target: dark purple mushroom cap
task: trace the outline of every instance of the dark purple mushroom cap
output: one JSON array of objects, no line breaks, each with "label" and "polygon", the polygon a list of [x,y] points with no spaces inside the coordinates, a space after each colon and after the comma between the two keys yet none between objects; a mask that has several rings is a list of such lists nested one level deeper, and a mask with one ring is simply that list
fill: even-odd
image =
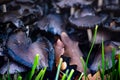
[{"label": "dark purple mushroom cap", "polygon": [[37,22],[37,26],[41,29],[39,30],[44,30],[50,32],[54,34],[59,34],[60,36],[61,32],[65,31],[65,22],[63,18],[61,18],[63,17],[57,14],[50,14],[48,15],[44,17],[43,16],[43,20],[42,18],[41,20]]},{"label": "dark purple mushroom cap", "polygon": [[24,67],[16,63],[11,61],[12,62],[6,63],[0,68],[0,74],[6,74],[9,70],[9,74],[13,74],[27,71],[28,70]]},{"label": "dark purple mushroom cap", "polygon": [[120,4],[119,0],[103,0],[103,10],[120,10],[120,5],[118,4]]},{"label": "dark purple mushroom cap", "polygon": [[[111,69],[113,65],[112,65],[112,48],[115,48],[117,52],[119,50],[120,43],[119,42],[114,42],[114,41],[107,41],[107,42],[105,42],[105,44],[104,44],[104,51],[105,51],[104,58],[105,58],[105,61],[104,62],[105,62],[105,70]],[[101,51],[102,49],[99,49],[98,53],[96,54],[95,58],[91,66],[90,66],[90,69],[91,71],[98,71],[98,67],[100,67],[100,70],[102,68],[102,52]],[[116,52],[115,55],[119,54]],[[114,61],[117,62],[117,60]],[[106,64],[108,64],[107,66]],[[107,63],[107,62],[109,62]],[[115,56],[114,56],[115,57]],[[108,66],[108,67],[107,67]]]},{"label": "dark purple mushroom cap", "polygon": [[14,0],[0,0],[0,5],[3,4],[9,3],[10,2]]},{"label": "dark purple mushroom cap", "polygon": [[36,0],[14,0],[18,3],[25,4],[29,4],[27,3],[31,4],[34,4]]},{"label": "dark purple mushroom cap", "polygon": [[119,18],[115,17],[117,18],[110,19],[107,21],[106,22],[104,26],[102,26],[112,31],[116,32],[120,32],[120,18],[118,17]]},{"label": "dark purple mushroom cap", "polygon": [[19,31],[19,32],[12,34],[9,38],[7,43],[8,53],[12,58],[14,60],[26,66],[31,68],[33,64],[34,59],[37,53],[38,54],[40,55],[39,64],[39,68],[48,67],[49,67],[50,71],[51,70],[53,65],[54,59],[54,52],[53,48],[51,44],[47,39],[42,37],[38,39],[34,42],[32,43],[30,39],[30,38],[27,37],[25,33],[26,32]]},{"label": "dark purple mushroom cap", "polygon": [[61,0],[60,2],[56,3],[59,7],[63,8],[68,6],[72,7],[73,5],[78,4],[86,5],[93,4],[91,3],[95,0]]},{"label": "dark purple mushroom cap", "polygon": [[9,12],[0,14],[0,22],[3,23],[11,22],[12,23],[17,27],[18,27],[18,28],[23,26],[24,24],[23,23],[19,18],[21,15],[16,11],[12,11],[14,12]]},{"label": "dark purple mushroom cap", "polygon": [[107,19],[107,15],[102,14],[98,14],[96,15],[93,9],[86,7],[82,8],[82,9],[80,12],[79,10],[77,11],[71,16],[70,17],[69,19],[70,23],[78,27],[79,28],[89,28],[94,27],[94,26],[99,24],[103,22]]}]

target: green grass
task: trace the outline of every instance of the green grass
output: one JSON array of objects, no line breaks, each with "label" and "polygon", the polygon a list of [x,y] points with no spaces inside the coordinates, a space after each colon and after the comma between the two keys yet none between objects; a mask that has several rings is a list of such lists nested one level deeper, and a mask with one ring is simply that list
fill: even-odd
[{"label": "green grass", "polygon": [[55,80],[58,80],[60,71],[61,66],[63,59],[61,57],[58,65],[58,66],[56,75]]},{"label": "green grass", "polygon": [[[34,63],[32,68],[28,75],[27,76],[26,80],[32,80],[34,78],[36,80],[43,80],[44,77],[47,69],[47,67],[44,68],[38,71],[37,69],[36,69],[39,63],[39,55],[37,54],[34,59]],[[120,77],[120,56],[119,54],[118,63],[118,68],[115,67],[115,56],[116,50],[114,47],[112,50],[112,58],[111,56],[112,63],[112,67],[113,65],[112,71],[109,72],[107,78],[105,79],[109,80],[113,80],[114,78],[114,80],[118,80],[118,77]],[[98,26],[96,26],[94,33],[93,39],[90,50],[89,51],[86,61],[85,63],[82,57],[80,57],[81,62],[82,60],[82,65],[84,68],[84,73],[83,73],[79,76],[78,80],[81,80],[83,75],[85,76],[85,79],[87,79],[87,67],[90,55],[93,49],[96,38]],[[99,64],[98,66],[101,73],[101,79],[104,80],[105,73],[105,69],[108,69],[109,68],[108,63],[109,65],[108,61],[105,61],[104,55],[105,57],[104,47],[104,43],[102,39],[102,50],[101,48],[102,54],[102,66],[101,70]],[[63,72],[62,80],[71,80],[71,78],[73,75],[75,71],[76,70],[72,69],[71,70],[70,72],[68,68],[64,74]],[[57,68],[57,69],[55,77],[55,80],[59,80],[60,72],[61,65],[63,60],[61,57]],[[10,77],[9,71],[7,74],[0,76],[0,80],[12,80],[11,75]],[[19,73],[17,76],[17,80],[22,80],[23,78]],[[49,80],[48,77],[47,80]]]}]

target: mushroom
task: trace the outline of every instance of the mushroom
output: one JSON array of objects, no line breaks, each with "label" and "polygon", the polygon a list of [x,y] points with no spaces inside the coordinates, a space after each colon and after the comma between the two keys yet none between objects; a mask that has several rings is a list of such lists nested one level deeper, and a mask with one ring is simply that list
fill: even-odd
[{"label": "mushroom", "polygon": [[3,65],[0,69],[0,74],[5,74],[9,72],[9,74],[13,74],[27,71],[26,67],[24,67],[12,61],[11,60],[8,64],[8,62]]},{"label": "mushroom", "polygon": [[92,32],[91,28],[94,28],[94,26],[102,23],[107,19],[107,15],[103,14],[98,14],[96,15],[94,11],[91,7],[87,6],[85,6],[80,10],[78,10],[74,13],[75,14],[69,17],[69,22],[74,25],[78,27],[78,28],[87,29],[88,34],[88,38],[90,42],[92,39]]},{"label": "mushroom", "polygon": [[75,5],[79,4],[84,5],[88,5],[93,4],[91,3],[95,0],[63,0],[58,2],[55,4],[61,8],[70,7],[71,7],[70,12],[71,15],[73,15],[75,11]]},{"label": "mushroom", "polygon": [[48,69],[52,70],[53,65],[54,61],[54,50],[52,44],[45,38],[41,37],[36,40],[36,41],[32,43],[31,40],[31,39],[26,36],[25,32],[21,31],[16,31],[16,32],[10,35],[6,45],[8,50],[8,53],[11,58],[19,63],[28,67],[31,68],[33,64],[34,59],[37,53],[38,54],[40,55],[39,64],[39,68],[48,67]]},{"label": "mushroom", "polygon": [[109,0],[103,0],[104,5],[103,3],[103,9],[106,10],[120,10],[120,6],[119,5],[120,1],[118,0],[113,0],[115,1]]},{"label": "mushroom", "polygon": [[62,32],[61,37],[61,39],[65,47],[65,51],[63,55],[67,57],[68,57],[72,58],[70,60],[70,65],[77,65],[77,70],[81,72],[85,71],[84,70],[82,63],[80,59],[80,57],[83,57],[83,55],[81,51],[78,46],[78,42],[76,41],[71,40],[68,35],[64,32]]},{"label": "mushroom", "polygon": [[0,0],[0,5],[3,4],[9,3],[10,2],[14,0]]},{"label": "mushroom", "polygon": [[104,26],[102,26],[112,31],[116,32],[120,32],[120,18],[115,17],[113,18],[112,18],[107,21],[106,22]]},{"label": "mushroom", "polygon": [[[119,51],[119,48],[118,48],[120,46],[120,43],[119,42],[114,42],[114,41],[107,41],[107,42],[105,42],[105,44],[104,44],[104,52],[106,52],[104,54],[105,61],[104,61],[105,62],[105,70],[111,69],[113,65],[112,65],[112,59],[111,58],[112,58],[112,49],[115,48],[117,52],[116,52],[114,57],[119,54],[117,53]],[[101,60],[102,60],[102,52],[101,52],[103,50],[99,49],[98,53],[96,54],[95,58],[91,66],[90,66],[90,70],[94,72],[98,71],[98,67],[100,67],[101,70],[101,67],[102,67],[102,63]],[[108,65],[106,65],[106,64],[108,64]],[[108,66],[107,68],[106,66]],[[116,62],[116,60],[115,61]],[[108,63],[107,63],[108,62]]]},{"label": "mushroom", "polygon": [[47,31],[53,33],[53,34],[57,34],[60,35],[64,30],[65,32],[65,22],[63,18],[61,18],[63,17],[57,14],[48,14],[48,15],[44,17],[40,20],[37,22],[38,29],[39,27],[41,31],[42,30],[45,30],[47,33]]},{"label": "mushroom", "polygon": [[[103,41],[107,41],[111,40],[112,36],[110,34],[112,33],[110,31],[102,28],[103,29],[98,29],[96,36],[95,43],[96,44],[101,44],[103,39]],[[93,36],[92,39],[90,42],[92,43],[93,39]],[[94,35],[93,32],[92,35]]]},{"label": "mushroom", "polygon": [[25,25],[23,23],[18,17],[22,16],[16,11],[12,11],[14,12],[10,12],[2,13],[0,16],[0,21],[1,23],[5,23],[9,22],[7,23],[11,22],[17,27],[19,28]]},{"label": "mushroom", "polygon": [[30,3],[28,4],[34,4],[36,0],[14,0],[18,3],[26,4]]},{"label": "mushroom", "polygon": [[63,8],[67,6],[68,6],[72,7],[74,4],[78,4],[78,3],[82,5],[88,5],[93,4],[91,3],[95,0],[61,0],[60,2],[56,3],[59,7]]}]

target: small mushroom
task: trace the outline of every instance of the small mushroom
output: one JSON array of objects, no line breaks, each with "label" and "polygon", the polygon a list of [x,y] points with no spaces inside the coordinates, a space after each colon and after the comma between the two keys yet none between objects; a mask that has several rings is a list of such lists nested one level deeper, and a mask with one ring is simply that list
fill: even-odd
[{"label": "small mushroom", "polygon": [[87,29],[88,34],[88,38],[90,42],[92,39],[92,30],[89,28],[94,28],[96,24],[97,25],[98,25],[102,23],[107,19],[107,15],[103,14],[98,14],[96,15],[94,10],[90,7],[88,6],[84,6],[81,10],[77,10],[74,14],[75,15],[70,16],[69,21],[70,23],[76,26],[77,26],[77,28]]},{"label": "small mushroom", "polygon": [[[112,65],[112,59],[111,58],[112,58],[112,48],[115,48],[118,51],[119,49],[118,48],[119,47],[120,43],[117,42],[118,43],[111,41],[110,42],[108,41],[108,42],[105,42],[105,44],[104,44],[104,51],[105,53],[104,54],[105,61],[104,62],[105,62],[105,70],[108,70],[108,69],[112,68],[113,65]],[[98,67],[100,67],[101,70],[101,67],[102,67],[102,62],[101,61],[102,60],[102,52],[101,52],[103,50],[99,49],[98,53],[96,54],[95,58],[91,66],[90,66],[90,69],[91,71],[98,71]],[[117,52],[116,52],[114,57],[117,55]],[[107,68],[106,66],[108,66]],[[116,62],[116,60],[115,61]],[[108,63],[107,62],[108,62]],[[108,64],[108,65],[107,64]]]},{"label": "small mushroom", "polygon": [[26,4],[30,3],[28,4],[34,4],[36,0],[14,0],[18,3]]},{"label": "small mushroom", "polygon": [[40,20],[37,22],[37,26],[41,29],[39,30],[45,30],[47,33],[47,31],[53,33],[53,34],[57,34],[60,35],[64,30],[65,32],[65,22],[63,18],[61,18],[63,17],[57,14],[48,14],[48,15],[44,17]]},{"label": "small mushroom", "polygon": [[6,63],[0,68],[0,74],[5,74],[9,72],[9,74],[13,74],[27,71],[26,67],[24,67],[16,63],[11,61],[12,62]]},{"label": "small mushroom", "polygon": [[110,19],[107,21],[106,22],[104,26],[102,26],[112,31],[116,32],[120,32],[120,18],[118,17],[119,18],[115,17],[111,19]]},{"label": "small mushroom", "polygon": [[17,11],[12,11],[14,12],[8,12],[0,14],[0,22],[3,23],[7,23],[8,22],[9,23],[10,22],[14,24],[15,26],[19,28],[24,26],[23,22],[18,18],[21,16]]},{"label": "small mushroom", "polygon": [[62,8],[67,7],[65,6],[70,6],[71,7],[76,4],[88,5],[93,4],[91,3],[95,0],[62,0],[56,4],[58,5],[58,6]]},{"label": "small mushroom", "polygon": [[7,46],[6,44],[8,51],[8,53],[12,59],[23,65],[24,65],[30,68],[32,67],[34,59],[37,53],[38,54],[40,55],[39,64],[39,68],[48,67],[48,69],[52,70],[53,65],[54,61],[54,52],[52,44],[45,38],[42,37],[38,39],[34,42],[32,43],[30,38],[28,38],[26,34],[24,34],[26,33],[22,31],[18,31],[14,33],[10,35],[10,36],[7,42]]},{"label": "small mushroom", "polygon": [[14,0],[0,0],[0,5],[3,4],[9,3],[10,2]]},{"label": "small mushroom", "polygon": [[77,70],[81,72],[85,71],[84,70],[82,63],[80,59],[80,57],[83,57],[83,55],[81,51],[78,46],[78,42],[71,40],[68,35],[64,32],[62,32],[61,37],[62,41],[65,46],[65,51],[63,55],[67,57],[68,57],[72,58],[70,60],[70,65],[77,65]]},{"label": "small mushroom", "polygon": [[106,10],[120,10],[120,6],[119,5],[120,1],[118,0],[110,1],[112,0],[105,0],[103,1],[104,5],[103,3],[103,9]]},{"label": "small mushroom", "polygon": [[[98,29],[96,36],[95,43],[96,44],[101,44],[103,39],[103,41],[107,41],[111,40],[111,36],[112,38],[111,34],[110,36],[111,32],[107,30],[102,28],[103,29]],[[93,36],[92,39],[90,42],[92,43],[93,39]],[[93,32],[92,34],[94,35]]]}]

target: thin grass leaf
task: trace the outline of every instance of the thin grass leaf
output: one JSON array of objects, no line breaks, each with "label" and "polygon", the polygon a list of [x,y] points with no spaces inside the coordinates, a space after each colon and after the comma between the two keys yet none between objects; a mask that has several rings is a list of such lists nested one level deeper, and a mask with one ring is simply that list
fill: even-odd
[{"label": "thin grass leaf", "polygon": [[63,59],[61,57],[58,65],[57,70],[57,71],[56,75],[55,80],[58,80],[60,71],[61,66]]},{"label": "thin grass leaf", "polygon": [[43,69],[41,69],[35,79],[35,80],[39,80],[40,79],[42,75]]},{"label": "thin grass leaf", "polygon": [[69,70],[70,69],[67,69],[65,74],[63,74],[62,79],[62,80],[66,80]]},{"label": "thin grass leaf", "polygon": [[115,57],[116,49],[114,48],[112,48],[112,66],[113,66],[112,70],[112,74],[110,74],[110,78],[113,79],[115,77],[113,77],[115,74],[115,70],[114,72],[115,68]]},{"label": "thin grass leaf", "polygon": [[18,75],[18,79],[16,80],[22,80],[22,76]]},{"label": "thin grass leaf", "polygon": [[118,62],[118,74],[120,78],[120,55],[119,53]]},{"label": "thin grass leaf", "polygon": [[74,72],[74,69],[72,69],[69,74],[67,80],[71,80],[71,78]]},{"label": "thin grass leaf", "polygon": [[43,80],[43,78],[47,69],[47,67],[45,67],[42,72],[42,75],[40,80]]},{"label": "thin grass leaf", "polygon": [[[86,72],[86,66],[84,61],[82,57],[80,57],[80,59],[82,63],[82,65],[84,69],[84,74],[88,74]],[[87,76],[88,75],[85,75],[85,80]],[[80,77],[79,78],[80,80]]]},{"label": "thin grass leaf", "polygon": [[39,62],[39,54],[36,54],[36,55],[34,59],[34,63],[32,67],[32,69],[30,73],[29,80],[31,80],[35,72],[35,70]]},{"label": "thin grass leaf", "polygon": [[85,74],[83,72],[78,79],[79,80],[81,80],[83,75]]},{"label": "thin grass leaf", "polygon": [[102,65],[101,76],[102,80],[104,80],[104,75],[105,71],[104,68],[105,70],[105,65],[104,60],[105,62],[104,55],[104,43],[102,38]]},{"label": "thin grass leaf", "polygon": [[98,27],[98,25],[96,25],[94,34],[92,44],[90,49],[86,60],[85,73],[84,73],[86,77],[87,75],[86,73],[87,69],[88,61],[91,53],[94,46],[94,45],[96,38]]}]

